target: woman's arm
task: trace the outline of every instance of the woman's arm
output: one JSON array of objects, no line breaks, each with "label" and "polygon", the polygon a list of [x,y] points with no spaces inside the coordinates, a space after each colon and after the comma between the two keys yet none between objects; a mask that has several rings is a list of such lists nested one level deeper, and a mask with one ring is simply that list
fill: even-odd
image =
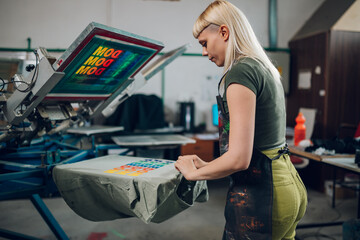
[{"label": "woman's arm", "polygon": [[222,178],[238,171],[247,169],[250,163],[253,147],[255,120],[256,96],[249,88],[239,84],[231,84],[226,91],[228,105],[230,118],[229,147],[228,151],[218,158],[210,162],[201,168],[197,169],[194,162],[191,158],[179,158],[175,164],[175,166],[184,176],[187,180],[206,180]]}]

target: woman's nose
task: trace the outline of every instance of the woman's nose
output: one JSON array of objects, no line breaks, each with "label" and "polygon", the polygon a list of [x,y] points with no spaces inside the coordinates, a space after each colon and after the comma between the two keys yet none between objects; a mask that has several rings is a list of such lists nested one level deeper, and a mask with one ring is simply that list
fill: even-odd
[{"label": "woman's nose", "polygon": [[209,55],[208,54],[207,50],[204,46],[202,50],[202,55],[205,56]]}]

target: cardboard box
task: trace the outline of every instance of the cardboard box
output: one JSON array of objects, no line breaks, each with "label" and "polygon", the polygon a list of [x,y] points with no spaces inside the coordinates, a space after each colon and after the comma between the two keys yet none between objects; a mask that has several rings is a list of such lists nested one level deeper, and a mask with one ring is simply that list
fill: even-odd
[{"label": "cardboard box", "polygon": [[[348,188],[343,187],[339,184],[336,184],[335,187],[335,198],[337,199],[341,199],[354,198],[356,195],[356,191]],[[330,196],[331,198],[333,195],[333,180],[326,180],[324,183],[325,191],[326,195]]]}]

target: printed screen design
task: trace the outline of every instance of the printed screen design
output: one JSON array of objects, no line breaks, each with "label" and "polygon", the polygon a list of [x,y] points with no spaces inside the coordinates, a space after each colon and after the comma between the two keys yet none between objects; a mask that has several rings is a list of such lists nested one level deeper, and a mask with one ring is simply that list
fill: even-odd
[{"label": "printed screen design", "polygon": [[146,159],[136,162],[134,162],[118,167],[109,170],[103,171],[106,173],[118,174],[123,175],[134,176],[138,176],[148,172],[173,163],[172,161],[159,160],[153,159]]},{"label": "printed screen design", "polygon": [[120,40],[111,39],[106,37],[95,35],[67,67],[63,71],[65,75],[48,96],[73,97],[79,97],[84,96],[88,100],[92,96],[97,100],[105,99],[109,96],[119,87],[155,53],[157,49],[148,48],[143,46],[127,43]]}]

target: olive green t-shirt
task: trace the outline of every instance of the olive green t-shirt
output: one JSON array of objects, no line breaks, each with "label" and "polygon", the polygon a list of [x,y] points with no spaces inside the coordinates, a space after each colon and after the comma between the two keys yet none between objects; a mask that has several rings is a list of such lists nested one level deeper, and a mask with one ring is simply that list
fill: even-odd
[{"label": "olive green t-shirt", "polygon": [[[269,70],[266,69],[262,64],[255,60],[250,58],[244,58],[235,63],[226,75],[225,74],[223,89],[227,89],[230,84],[240,84],[250,89],[256,96],[256,106],[255,127],[254,146],[260,150],[272,149],[280,146],[285,143],[286,119],[284,92],[281,82],[274,79]],[[220,92],[220,94],[224,102],[225,110],[228,112],[226,97],[226,91]]]}]

